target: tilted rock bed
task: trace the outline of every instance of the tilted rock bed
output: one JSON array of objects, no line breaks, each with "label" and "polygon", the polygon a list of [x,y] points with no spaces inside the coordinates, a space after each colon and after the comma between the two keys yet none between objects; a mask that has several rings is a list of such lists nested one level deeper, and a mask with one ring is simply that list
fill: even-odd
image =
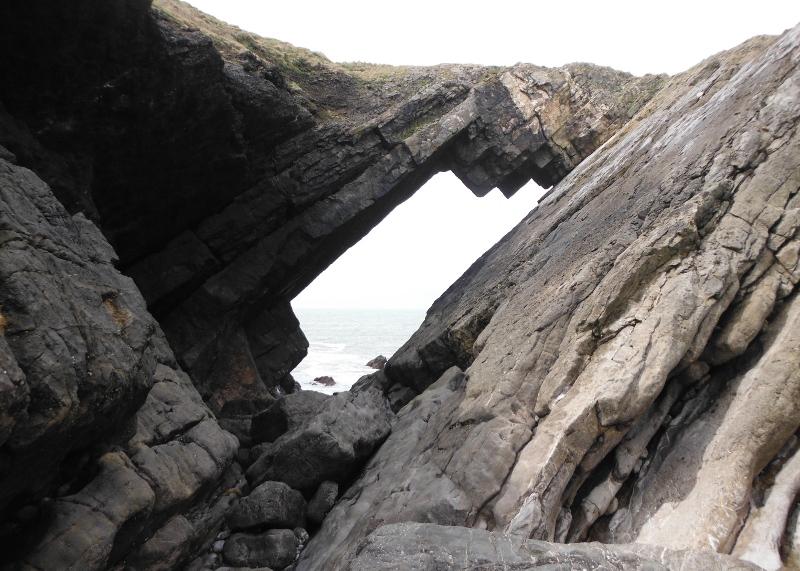
[{"label": "tilted rock bed", "polygon": [[[0,383],[0,533],[13,569],[148,571],[267,565],[314,569],[502,567],[610,568],[731,569],[798,567],[800,376],[800,167],[800,29],[749,41],[672,78],[626,74],[584,63],[550,69],[524,64],[502,69],[461,66],[397,68],[378,80],[287,45],[280,46],[307,63],[302,70],[286,64],[272,42],[229,28],[173,0],[87,0],[80,4],[32,0],[0,3]],[[542,203],[435,302],[421,328],[379,371],[332,398],[299,393],[290,373],[308,347],[288,300],[436,172],[452,169],[476,195],[498,186],[509,195],[530,179],[553,187]]]}]

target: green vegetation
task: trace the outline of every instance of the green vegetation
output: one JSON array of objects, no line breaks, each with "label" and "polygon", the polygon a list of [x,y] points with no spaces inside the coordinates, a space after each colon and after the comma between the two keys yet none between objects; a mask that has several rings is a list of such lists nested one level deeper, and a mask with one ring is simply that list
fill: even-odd
[{"label": "green vegetation", "polygon": [[248,50],[270,63],[276,66],[289,76],[307,75],[315,70],[327,69],[340,70],[338,66],[326,58],[323,54],[303,48],[299,48],[285,42],[268,38],[263,38],[245,31],[235,26],[231,26],[197,10],[190,5],[178,0],[154,0],[153,7],[164,17],[186,28],[200,31],[210,38],[218,50],[225,56],[235,55]]},{"label": "green vegetation", "polygon": [[422,116],[417,119],[411,124],[403,130],[399,136],[399,140],[404,140],[412,136],[432,124],[438,121],[441,117],[437,116],[427,116],[429,117]]}]

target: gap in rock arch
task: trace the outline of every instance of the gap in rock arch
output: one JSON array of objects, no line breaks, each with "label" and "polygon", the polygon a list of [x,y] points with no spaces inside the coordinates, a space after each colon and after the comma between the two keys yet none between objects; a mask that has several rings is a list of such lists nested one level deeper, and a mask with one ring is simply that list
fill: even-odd
[{"label": "gap in rock arch", "polygon": [[[303,388],[330,393],[346,390],[362,376],[371,372],[365,363],[380,354],[388,358],[417,330],[431,304],[480,257],[535,207],[545,190],[531,181],[508,199],[497,188],[481,198],[474,195],[449,171],[436,175],[410,198],[392,211],[379,225],[341,256],[292,301],[292,307],[310,344],[308,355],[292,373]],[[329,387],[312,383],[315,377],[331,376],[337,383]]]}]

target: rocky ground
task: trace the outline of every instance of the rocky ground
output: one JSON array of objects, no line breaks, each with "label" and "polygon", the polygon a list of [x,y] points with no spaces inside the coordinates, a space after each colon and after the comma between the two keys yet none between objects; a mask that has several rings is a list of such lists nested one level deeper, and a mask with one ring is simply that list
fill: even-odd
[{"label": "rocky ground", "polygon": [[[9,1],[0,8],[0,436],[0,566],[17,570],[407,569],[756,569],[798,568],[796,495],[800,485],[800,308],[795,287],[800,277],[800,138],[800,28],[747,42],[674,77],[629,75],[593,65],[407,68],[330,62],[323,56],[232,28],[174,0],[88,0],[67,4],[43,0]],[[530,179],[552,189],[538,207],[435,302],[418,332],[378,371],[334,397],[300,390],[289,374],[308,348],[288,301],[434,174],[450,169],[478,196],[497,186],[509,196]]]}]

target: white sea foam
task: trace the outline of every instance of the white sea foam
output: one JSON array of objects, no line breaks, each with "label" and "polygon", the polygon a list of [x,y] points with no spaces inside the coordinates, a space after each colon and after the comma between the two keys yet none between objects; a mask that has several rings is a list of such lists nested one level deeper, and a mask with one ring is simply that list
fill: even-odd
[{"label": "white sea foam", "polygon": [[[361,376],[375,372],[365,364],[379,354],[389,357],[416,331],[424,317],[424,310],[372,309],[310,309],[296,308],[295,313],[309,342],[309,351],[307,356],[291,373],[304,389],[312,389],[329,394],[348,390]],[[330,376],[337,382],[331,387],[313,383],[314,379],[321,376]]]}]

